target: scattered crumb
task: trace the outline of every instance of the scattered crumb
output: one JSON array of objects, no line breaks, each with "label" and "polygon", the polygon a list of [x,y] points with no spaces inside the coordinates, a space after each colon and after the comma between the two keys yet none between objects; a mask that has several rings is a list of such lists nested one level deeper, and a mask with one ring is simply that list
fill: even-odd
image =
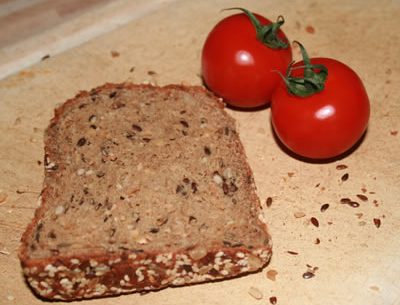
[{"label": "scattered crumb", "polygon": [[1,191],[0,192],[0,203],[2,203],[6,201],[8,197],[8,196],[5,192]]},{"label": "scattered crumb", "polygon": [[269,298],[269,300],[270,304],[274,305],[277,304],[277,297],[273,296]]},{"label": "scattered crumb", "polygon": [[289,172],[287,173],[288,177],[293,177],[294,175],[294,173],[293,172]]},{"label": "scattered crumb", "polygon": [[381,220],[378,218],[374,218],[373,221],[376,227],[379,228],[381,225]]},{"label": "scattered crumb", "polygon": [[20,195],[20,194],[31,193],[40,193],[38,192],[32,191],[30,190],[18,189],[17,188],[16,193]]},{"label": "scattered crumb", "polygon": [[0,254],[5,255],[10,255],[10,252],[9,252],[5,250],[0,250]]},{"label": "scattered crumb", "polygon": [[50,56],[51,55],[47,54],[40,59],[43,61],[50,58]]},{"label": "scattered crumb", "polygon": [[294,213],[294,217],[297,218],[301,218],[306,216],[306,214],[304,212],[298,211]]},{"label": "scattered crumb", "polygon": [[358,194],[356,195],[360,200],[364,201],[368,201],[368,197],[362,194]]},{"label": "scattered crumb", "polygon": [[320,242],[321,242],[319,238],[316,238],[314,242],[316,244],[320,244]]},{"label": "scattered crumb", "polygon": [[344,164],[338,164],[336,167],[337,170],[343,170],[348,168],[348,166]]},{"label": "scattered crumb", "polygon": [[327,203],[325,204],[323,204],[320,209],[321,212],[325,212],[329,207],[329,204]]},{"label": "scattered crumb", "polygon": [[250,287],[248,291],[249,295],[250,295],[254,298],[258,300],[262,299],[263,297],[263,295],[261,291],[257,288],[252,286],[253,287]]},{"label": "scattered crumb", "polygon": [[305,279],[309,279],[314,277],[315,275],[315,274],[309,271],[308,271],[304,273],[303,273],[302,277]]},{"label": "scattered crumb", "polygon": [[114,59],[115,58],[120,56],[120,53],[117,51],[113,50],[111,51],[111,55]]},{"label": "scattered crumb", "polygon": [[341,181],[347,181],[349,177],[349,174],[348,173],[344,174],[341,178]]},{"label": "scattered crumb", "polygon": [[14,122],[14,125],[18,125],[21,124],[22,120],[21,117],[17,117]]},{"label": "scattered crumb", "polygon": [[313,26],[309,25],[308,24],[305,29],[307,33],[314,34],[315,32],[315,28]]},{"label": "scattered crumb", "polygon": [[396,136],[398,133],[398,131],[396,130],[391,130],[390,133],[392,136]]},{"label": "scattered crumb", "polygon": [[272,197],[268,197],[266,200],[266,206],[269,207],[271,206],[273,201]]},{"label": "scattered crumb", "polygon": [[365,226],[366,224],[366,222],[365,221],[361,221],[357,224],[359,224],[359,226]]},{"label": "scattered crumb", "polygon": [[298,252],[288,250],[287,253],[293,255],[298,255]]},{"label": "scattered crumb", "polygon": [[305,273],[303,273],[302,277],[305,279],[309,279],[314,277],[315,276],[315,272],[319,269],[318,267],[314,267],[308,264],[306,265],[308,269]]},{"label": "scattered crumb", "polygon": [[364,213],[355,213],[355,214],[359,219],[362,218],[363,214]]},{"label": "scattered crumb", "polygon": [[158,74],[154,71],[152,70],[148,70],[150,71],[147,71],[147,74],[150,76],[156,75]]},{"label": "scattered crumb", "polygon": [[349,198],[341,198],[340,201],[341,204],[346,204],[354,208],[357,208],[361,205],[358,202],[354,201]]},{"label": "scattered crumb", "polygon": [[311,217],[310,219],[311,225],[312,223],[315,227],[319,227],[319,222],[317,218],[313,217]]},{"label": "scattered crumb", "polygon": [[266,273],[267,278],[272,281],[275,281],[276,279],[276,277],[278,273],[276,270],[272,269],[270,271],[269,269]]},{"label": "scattered crumb", "polygon": [[380,291],[380,288],[377,286],[370,286],[369,288],[372,290],[376,291]]},{"label": "scattered crumb", "polygon": [[135,68],[134,66],[130,68],[129,72],[132,72],[130,73],[134,72]]}]

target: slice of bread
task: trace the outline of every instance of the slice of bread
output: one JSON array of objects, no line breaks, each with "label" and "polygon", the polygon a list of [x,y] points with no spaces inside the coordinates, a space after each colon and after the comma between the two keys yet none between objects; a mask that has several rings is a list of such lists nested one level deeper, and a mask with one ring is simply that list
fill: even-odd
[{"label": "slice of bread", "polygon": [[259,270],[269,261],[271,254],[271,241],[264,222],[251,171],[232,118],[225,112],[223,103],[203,88],[172,85],[164,87],[128,84],[107,84],[88,92],[82,92],[58,108],[45,134],[45,175],[40,206],[22,238],[20,258],[27,281],[36,293],[44,298],[69,300],[119,294],[221,279]]}]

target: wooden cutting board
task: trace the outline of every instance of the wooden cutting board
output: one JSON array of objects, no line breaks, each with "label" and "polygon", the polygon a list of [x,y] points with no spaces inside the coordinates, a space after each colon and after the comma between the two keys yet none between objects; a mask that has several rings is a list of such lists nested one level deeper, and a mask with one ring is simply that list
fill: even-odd
[{"label": "wooden cutting board", "polygon": [[[150,82],[158,84],[181,83],[202,84],[199,76],[201,47],[207,34],[216,22],[228,14],[219,9],[240,5],[274,19],[281,13],[286,18],[285,31],[291,40],[300,40],[313,55],[337,58],[354,68],[365,83],[371,102],[371,119],[365,138],[352,154],[330,163],[307,163],[289,156],[276,143],[270,127],[270,109],[246,112],[227,110],[235,117],[252,168],[274,243],[274,253],[271,263],[259,273],[221,282],[166,289],[142,295],[137,293],[118,297],[84,301],[76,304],[144,304],[176,305],[183,304],[270,304],[270,297],[276,297],[278,304],[308,304],[400,305],[400,92],[400,64],[399,60],[400,36],[400,1],[351,0],[325,1],[284,0],[231,2],[227,0],[213,1],[177,1],[164,5],[118,29],[17,73],[0,82],[0,304],[39,304],[44,302],[34,296],[24,282],[17,256],[20,236],[33,216],[43,177],[43,132],[52,116],[54,107],[84,89],[89,89],[107,82]],[[359,201],[360,207],[354,208],[338,203],[343,196]],[[263,293],[261,301],[253,298],[249,293],[251,286]],[[311,269],[315,277],[305,279],[302,275]],[[319,220],[318,228],[310,222],[311,216]],[[369,199],[363,202],[356,194],[364,194]],[[330,207],[323,213],[320,209],[327,202]],[[268,197],[272,198],[272,205],[267,207],[265,202]],[[350,176],[345,182],[340,178],[345,174]],[[345,169],[337,169],[337,165],[347,165]],[[300,58],[297,50],[294,57]]]}]

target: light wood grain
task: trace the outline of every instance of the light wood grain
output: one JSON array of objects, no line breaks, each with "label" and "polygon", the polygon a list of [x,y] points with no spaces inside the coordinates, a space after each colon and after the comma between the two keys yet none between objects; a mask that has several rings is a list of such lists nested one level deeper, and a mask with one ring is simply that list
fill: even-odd
[{"label": "light wood grain", "polygon": [[31,3],[21,3],[17,10],[13,10],[12,6],[9,7],[10,13],[0,18],[0,27],[4,27],[0,34],[0,79],[17,72],[38,62],[44,57],[52,56],[84,43],[100,35],[107,33],[135,19],[143,16],[156,9],[160,8],[166,3],[173,2],[174,0],[96,0],[85,1],[73,0],[38,0]]},{"label": "light wood grain", "polygon": [[90,10],[94,10],[100,6],[110,2],[110,0],[88,0],[84,1],[76,0],[61,0],[21,1],[16,0],[12,1],[5,1],[0,4],[0,27],[2,30],[0,34],[0,49],[21,41],[29,37],[39,34],[61,24],[69,22],[72,18],[77,18],[81,15]]}]

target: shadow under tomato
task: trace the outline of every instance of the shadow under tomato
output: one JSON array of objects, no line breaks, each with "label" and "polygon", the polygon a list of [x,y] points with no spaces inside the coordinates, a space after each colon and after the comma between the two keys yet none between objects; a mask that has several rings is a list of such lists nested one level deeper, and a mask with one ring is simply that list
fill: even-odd
[{"label": "shadow under tomato", "polygon": [[[223,99],[224,103],[226,104],[226,108],[227,108],[234,111],[243,112],[255,112],[264,110],[269,108],[270,106],[270,102],[267,103],[267,104],[255,107],[251,107],[247,108],[239,107],[231,105],[228,103]],[[213,92],[208,86],[204,80],[204,79],[201,75],[201,80],[204,87],[211,92]],[[216,95],[214,92],[215,96],[217,96],[219,95]]]},{"label": "shadow under tomato", "polygon": [[270,121],[270,128],[272,129],[272,133],[275,141],[281,150],[288,155],[298,160],[306,163],[319,164],[323,164],[332,163],[343,159],[350,155],[360,147],[360,146],[364,140],[368,131],[368,127],[366,130],[357,142],[349,149],[343,153],[337,156],[330,158],[318,159],[308,158],[297,154],[292,151],[283,144],[281,140],[280,140],[273,127],[271,120]]},{"label": "shadow under tomato", "polygon": [[245,108],[241,107],[233,106],[229,104],[228,104],[224,101],[226,104],[226,108],[230,109],[234,111],[245,112],[256,112],[264,110],[269,108],[270,106],[269,102],[268,104],[255,107]]}]

